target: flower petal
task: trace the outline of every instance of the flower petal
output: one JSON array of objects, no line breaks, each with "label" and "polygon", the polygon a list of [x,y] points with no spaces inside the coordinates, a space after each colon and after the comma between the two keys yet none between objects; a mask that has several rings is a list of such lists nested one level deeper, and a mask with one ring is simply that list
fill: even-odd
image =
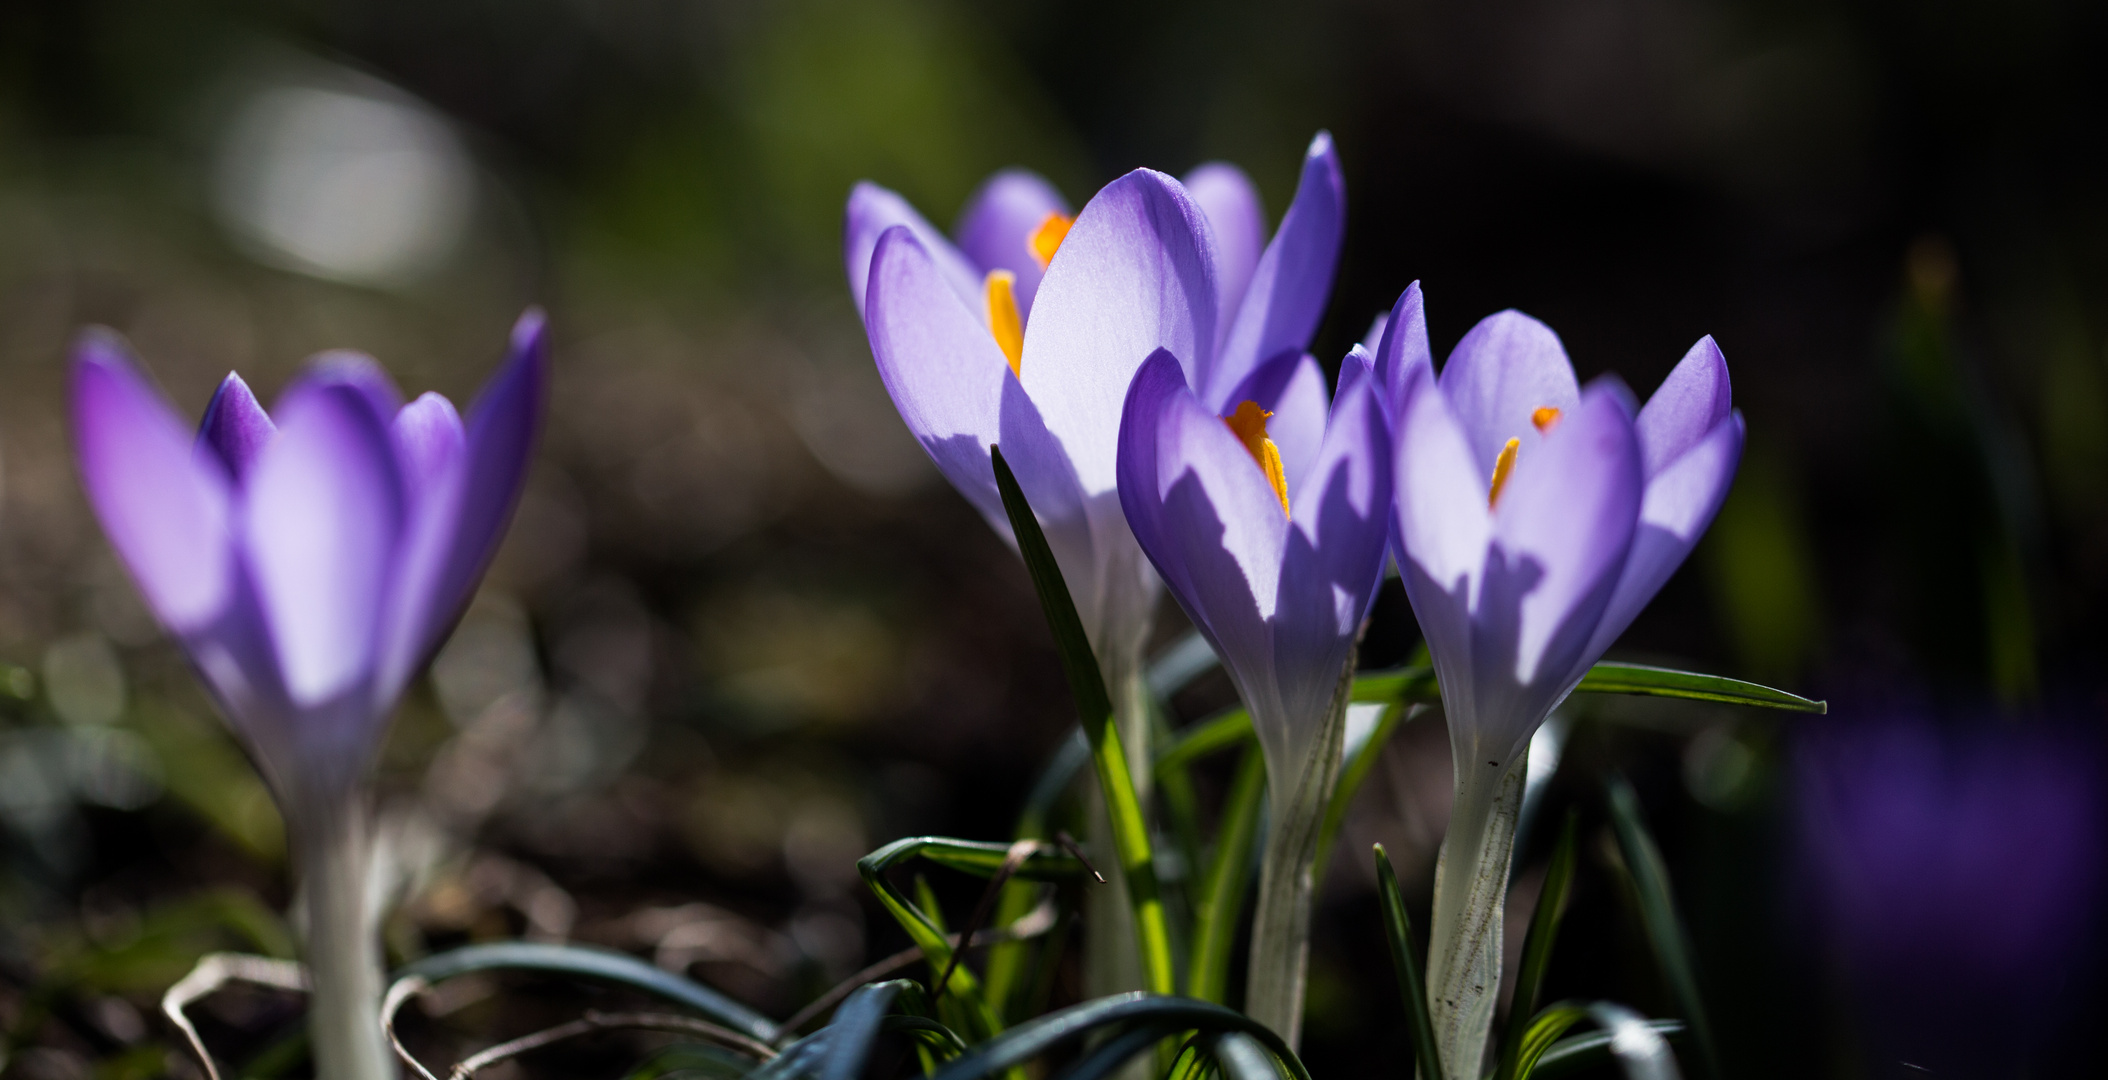
[{"label": "flower petal", "polygon": [[1005,356],[989,332],[947,286],[942,271],[923,242],[908,227],[896,226],[881,237],[873,255],[866,324],[878,371],[902,419],[952,485],[1007,534],[1006,520],[989,461],[989,449],[1000,436],[1004,382],[1014,381]]},{"label": "flower petal", "polygon": [[900,195],[870,182],[859,182],[852,190],[845,212],[844,259],[852,294],[860,316],[865,314],[869,270],[878,240],[891,226],[904,225],[912,230],[941,271],[947,284],[965,303],[974,304],[981,298],[983,269],[975,266]]},{"label": "flower petal", "polygon": [[275,433],[275,426],[244,381],[235,373],[229,372],[207,407],[198,432],[198,441],[215,453],[238,484],[245,476],[256,455]]},{"label": "flower petal", "polygon": [[[1416,567],[1441,594],[1458,596],[1458,620],[1467,615],[1492,533],[1492,520],[1487,505],[1487,483],[1477,465],[1463,428],[1445,395],[1430,383],[1431,373],[1418,376],[1421,389],[1405,394],[1405,402],[1395,422],[1393,472],[1396,488],[1393,512],[1398,528],[1396,555],[1401,568]],[[1441,651],[1418,594],[1412,603],[1432,646]],[[1460,638],[1455,645],[1460,650],[1466,646]]]},{"label": "flower petal", "polygon": [[1541,436],[1531,417],[1539,407],[1553,407],[1567,414],[1579,404],[1580,394],[1572,369],[1557,335],[1545,323],[1510,309],[1481,320],[1455,347],[1441,373],[1439,384],[1450,400],[1470,442],[1480,476],[1489,482],[1499,451],[1511,437],[1522,439],[1522,456],[1528,457]]},{"label": "flower petal", "polygon": [[1702,440],[1647,479],[1637,529],[1619,581],[1587,651],[1594,658],[1608,649],[1681,565],[1721,507],[1735,473],[1744,439],[1744,426],[1740,413],[1729,413]]},{"label": "flower petal", "polygon": [[1400,296],[1383,322],[1382,334],[1374,351],[1376,376],[1384,390],[1386,404],[1394,416],[1398,414],[1407,385],[1416,370],[1424,369],[1431,375],[1433,371],[1431,349],[1428,341],[1422,292],[1419,281],[1414,281]]},{"label": "flower petal", "polygon": [[[1591,386],[1578,406],[1534,450],[1519,457],[1494,513],[1494,548],[1477,613],[1481,643],[1490,629],[1513,638],[1510,677],[1524,686],[1548,681],[1562,695],[1566,674],[1576,678],[1596,657],[1584,655],[1627,557],[1644,492],[1639,452],[1622,386],[1607,378]],[[1499,610],[1508,599],[1520,602],[1512,613]],[[1493,661],[1481,648],[1480,665]],[[1498,577],[1505,596],[1494,596]],[[1513,631],[1501,626],[1513,618]]]},{"label": "flower petal", "polygon": [[1284,351],[1307,349],[1324,315],[1337,266],[1344,226],[1345,204],[1344,182],[1329,132],[1319,132],[1307,150],[1297,194],[1255,270],[1200,396],[1210,402],[1239,382],[1263,359]]},{"label": "flower petal", "polygon": [[1314,357],[1306,353],[1282,353],[1256,368],[1240,385],[1232,389],[1216,407],[1218,415],[1230,415],[1242,401],[1250,400],[1274,415],[1267,422],[1268,434],[1281,454],[1288,491],[1296,492],[1314,464],[1325,433],[1329,405],[1323,370]]},{"label": "flower petal", "polygon": [[1203,215],[1175,179],[1141,168],[1107,185],[1083,208],[1041,284],[1023,346],[1022,383],[1050,429],[1066,450],[1086,496],[1110,495],[1116,486],[1115,461],[1122,406],[1137,368],[1159,347],[1180,358],[1190,379],[1210,355],[1217,315],[1213,256]]},{"label": "flower petal", "polygon": [[279,434],[254,463],[240,517],[249,567],[275,640],[280,668],[294,706],[317,707],[357,689],[371,675],[404,513],[403,494],[390,436],[355,387],[340,383],[312,382],[288,392],[279,407]]},{"label": "flower petal", "polygon": [[1390,438],[1384,410],[1363,354],[1357,348],[1346,361],[1340,388],[1313,469],[1296,491],[1284,558],[1273,636],[1276,677],[1286,718],[1295,728],[1288,743],[1298,763],[1323,715],[1380,580],[1385,563],[1392,490]]},{"label": "flower petal", "polygon": [[376,422],[385,428],[404,405],[402,394],[385,368],[370,355],[352,350],[330,350],[315,355],[307,361],[300,375],[280,395],[278,401],[282,405],[304,391],[323,386],[342,386],[354,391],[371,412]]},{"label": "flower petal", "polygon": [[429,491],[457,464],[464,450],[466,437],[460,416],[449,399],[428,391],[398,411],[390,427],[407,488],[415,498]]},{"label": "flower petal", "polygon": [[1706,438],[1727,418],[1732,408],[1731,384],[1725,358],[1710,334],[1700,339],[1686,354],[1640,411],[1635,423],[1647,476],[1654,476],[1698,442]]},{"label": "flower petal", "polygon": [[197,453],[191,436],[169,406],[137,370],[121,340],[108,331],[88,331],[76,342],[71,374],[72,419],[83,484],[105,532],[161,623],[181,636],[209,624],[227,604],[233,588],[229,526],[229,481],[214,456]]},{"label": "flower petal", "polygon": [[1236,311],[1246,292],[1268,239],[1262,201],[1248,176],[1236,165],[1212,161],[1193,169],[1181,181],[1196,204],[1201,207],[1211,229],[1215,244],[1218,291],[1218,311],[1225,314],[1218,327],[1218,338],[1229,331],[1231,313]]},{"label": "flower petal", "polygon": [[1014,295],[1021,314],[1027,317],[1044,269],[1031,250],[1030,237],[1050,214],[1070,215],[1069,205],[1059,192],[1040,175],[1023,169],[1006,169],[991,176],[968,201],[954,230],[960,252],[980,270],[1005,269],[1015,274]]}]

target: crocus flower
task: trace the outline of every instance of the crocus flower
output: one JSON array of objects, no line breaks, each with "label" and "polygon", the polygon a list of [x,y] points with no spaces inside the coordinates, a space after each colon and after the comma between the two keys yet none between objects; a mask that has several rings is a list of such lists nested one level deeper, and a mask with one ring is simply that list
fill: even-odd
[{"label": "crocus flower", "polygon": [[844,258],[881,375],[903,418],[948,480],[1007,538],[1009,530],[988,458],[998,442],[1042,522],[1117,700],[1121,682],[1135,680],[1157,586],[1133,541],[1115,494],[1114,460],[1121,402],[1140,362],[1161,347],[1182,358],[1190,383],[1226,392],[1269,356],[1304,349],[1324,312],[1340,241],[1343,190],[1329,137],[1321,133],[1311,145],[1296,199],[1270,242],[1251,183],[1231,165],[1205,165],[1188,176],[1191,187],[1151,170],[1136,170],[1101,190],[1072,221],[1050,185],[1021,170],[998,173],[970,201],[951,244],[896,194],[866,182],[851,193]]},{"label": "crocus flower", "polygon": [[1347,357],[1328,411],[1321,369],[1310,355],[1291,351],[1264,363],[1211,404],[1193,392],[1175,355],[1159,350],[1138,371],[1124,407],[1118,459],[1120,499],[1135,535],[1170,590],[1220,656],[1252,718],[1267,765],[1272,809],[1252,951],[1247,1012],[1294,1042],[1300,1023],[1307,950],[1312,858],[1339,759],[1346,701],[1343,681],[1385,561],[1391,479],[1388,426],[1368,354],[1357,345]]},{"label": "crocus flower", "polygon": [[306,882],[315,995],[310,1012],[321,1073],[336,1080],[376,1080],[392,1073],[378,1026],[378,954],[363,906],[365,831],[359,800],[363,779],[402,689],[457,622],[494,552],[521,491],[545,396],[546,362],[542,315],[530,311],[513,330],[510,357],[463,420],[445,397],[429,393],[408,404],[373,360],[350,353],[323,354],[266,414],[239,375],[226,376],[194,436],[109,331],[89,331],[76,345],[71,375],[73,424],[84,486],[107,535],[162,625],[174,636],[270,783],[285,813]]},{"label": "crocus flower", "polygon": [[2105,797],[2099,744],[2074,732],[1999,722],[1971,730],[1942,730],[1918,718],[1900,716],[1807,731],[1796,750],[1794,801],[1799,862],[1792,879],[1803,888],[1821,938],[1860,1009],[1869,1050],[1943,1076],[2022,1076],[2055,1022],[2079,1014],[2068,981],[2086,969],[2101,895]]},{"label": "crocus flower", "polygon": [[1410,322],[1394,316],[1378,363],[1396,384],[1395,555],[1438,676],[1450,729],[1456,777],[1455,803],[1438,873],[1428,978],[1438,1044],[1454,1076],[1474,1075],[1497,990],[1501,901],[1527,740],[1685,558],[1718,508],[1737,464],[1743,436],[1723,356],[1709,337],[1695,344],[1636,417],[1624,386],[1611,377],[1580,388],[1556,334],[1534,319],[1511,311],[1488,317],[1464,336],[1437,379]]}]

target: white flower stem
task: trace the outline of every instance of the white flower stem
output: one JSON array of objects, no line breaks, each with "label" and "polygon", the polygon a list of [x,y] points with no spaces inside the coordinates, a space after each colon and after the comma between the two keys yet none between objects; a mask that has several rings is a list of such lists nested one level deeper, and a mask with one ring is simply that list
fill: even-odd
[{"label": "white flower stem", "polygon": [[307,1014],[317,1080],[394,1080],[396,1070],[378,1019],[383,975],[376,928],[365,901],[371,838],[361,795],[354,791],[302,816],[294,825],[295,852],[302,874],[307,926],[306,955],[312,986]]},{"label": "white flower stem", "polygon": [[1457,778],[1449,827],[1437,862],[1427,973],[1428,1000],[1436,1047],[1448,1080],[1478,1080],[1498,995],[1503,942],[1504,905],[1520,804],[1528,765],[1521,756],[1505,767],[1458,752],[1455,763]]},{"label": "white flower stem", "polygon": [[1245,1013],[1278,1033],[1294,1049],[1299,1043],[1307,978],[1310,929],[1315,890],[1315,862],[1325,816],[1338,772],[1355,661],[1351,653],[1319,731],[1302,762],[1268,762],[1270,823],[1264,844],[1248,966]]}]

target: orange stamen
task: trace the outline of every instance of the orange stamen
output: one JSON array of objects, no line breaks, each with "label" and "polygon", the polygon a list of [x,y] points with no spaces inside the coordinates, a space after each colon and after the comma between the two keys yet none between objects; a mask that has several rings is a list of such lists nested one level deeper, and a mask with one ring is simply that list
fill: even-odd
[{"label": "orange stamen", "polygon": [[1028,247],[1043,270],[1051,261],[1073,224],[1074,218],[1057,212],[1050,212],[1028,236]]},{"label": "orange stamen", "polygon": [[1014,295],[1015,274],[1001,269],[988,271],[984,283],[989,327],[997,343],[1007,358],[1013,374],[1021,378],[1023,324]]},{"label": "orange stamen", "polygon": [[1550,406],[1536,408],[1531,415],[1531,422],[1540,434],[1547,434],[1562,419],[1562,409]]},{"label": "orange stamen", "polygon": [[1519,452],[1520,444],[1519,438],[1510,438],[1499,453],[1493,470],[1489,495],[1489,509],[1495,507],[1515,464]]},{"label": "orange stamen", "polygon": [[1267,436],[1266,421],[1274,414],[1260,408],[1254,401],[1247,400],[1242,402],[1230,416],[1224,418],[1225,424],[1239,439],[1267,478],[1281,504],[1285,518],[1290,514],[1289,497],[1283,464],[1276,444]]}]

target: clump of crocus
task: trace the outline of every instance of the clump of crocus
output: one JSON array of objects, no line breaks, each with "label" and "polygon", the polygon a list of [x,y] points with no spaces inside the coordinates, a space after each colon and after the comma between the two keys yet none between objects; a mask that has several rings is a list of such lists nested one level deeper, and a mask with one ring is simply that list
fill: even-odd
[{"label": "clump of crocus", "polygon": [[1294,1044],[1301,1026],[1314,862],[1321,824],[1339,765],[1351,672],[1362,623],[1384,567],[1391,491],[1390,434],[1368,354],[1357,346],[1346,359],[1329,409],[1322,372],[1314,358],[1300,351],[1281,354],[1211,397],[1191,391],[1177,357],[1161,350],[1143,365],[1127,395],[1119,451],[1119,495],[1135,535],[1171,591],[1219,655],[1250,715],[1266,762],[1271,813],[1252,939],[1246,1012]]},{"label": "clump of crocus", "polygon": [[76,344],[71,373],[72,416],[83,483],[104,530],[161,623],[184,646],[199,676],[269,782],[286,820],[307,903],[307,956],[314,986],[309,1022],[319,1074],[329,1080],[380,1080],[394,1073],[377,1019],[381,972],[373,912],[364,910],[368,822],[363,783],[401,691],[450,632],[486,570],[520,495],[543,409],[547,366],[542,315],[530,311],[514,328],[509,357],[463,419],[445,397],[428,393],[407,404],[375,361],[350,352],[320,355],[267,414],[238,375],[227,375],[193,435],[110,331],[90,330]]},{"label": "clump of crocus", "polygon": [[[1498,993],[1503,902],[1529,738],[1681,563],[1719,508],[1739,459],[1744,426],[1733,410],[1726,362],[1710,337],[1697,342],[1637,416],[1629,393],[1612,377],[1580,388],[1557,336],[1542,323],[1513,311],[1488,317],[1463,337],[1436,378],[1417,318],[1392,317],[1378,365],[1399,392],[1395,403],[1396,557],[1438,676],[1451,736],[1455,777],[1454,807],[1437,870],[1427,979],[1436,1043],[1452,1080],[1476,1078]],[[1415,289],[1399,302],[1402,314],[1417,315],[1419,297]]]},{"label": "clump of crocus", "polygon": [[[844,260],[881,376],[904,421],[951,484],[1007,539],[1010,532],[991,466],[989,449],[998,444],[1039,519],[1070,590],[1115,705],[1116,721],[1140,791],[1148,789],[1148,705],[1141,658],[1160,588],[1118,504],[1115,462],[1122,401],[1140,363],[1160,348],[1180,358],[1190,383],[1214,395],[1240,383],[1267,357],[1304,350],[1324,313],[1341,240],[1344,186],[1327,134],[1311,143],[1296,198],[1270,241],[1251,182],[1232,165],[1203,165],[1182,182],[1143,168],[1106,185],[1072,220],[1056,191],[1034,175],[1013,170],[993,177],[969,203],[952,244],[896,194],[867,183],[854,189],[847,212]],[[1094,993],[1141,985],[1116,967],[1133,965],[1134,950],[1107,935],[1093,935],[1089,981]],[[1094,925],[1113,926],[1124,908],[1096,900],[1117,890],[1093,891]]]},{"label": "clump of crocus", "polygon": [[2098,741],[2069,731],[1997,721],[1973,729],[1943,730],[1921,718],[1897,717],[1808,731],[1798,746],[1793,774],[1799,861],[1794,878],[1865,1024],[1864,1044],[1885,1063],[1904,1060],[1932,1074],[1980,1077],[2029,1075],[2031,1058],[2057,1020],[2072,1017],[2070,980],[2086,969],[2104,882],[2102,813],[2108,805]]}]

